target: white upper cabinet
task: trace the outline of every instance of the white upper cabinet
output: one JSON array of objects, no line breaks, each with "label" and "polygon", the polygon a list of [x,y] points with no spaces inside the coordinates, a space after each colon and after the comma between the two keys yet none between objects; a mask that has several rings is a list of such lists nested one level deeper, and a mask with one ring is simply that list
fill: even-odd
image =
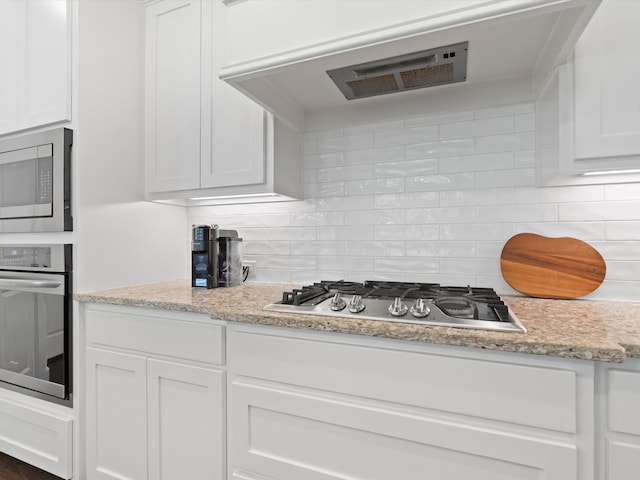
[{"label": "white upper cabinet", "polygon": [[637,26],[640,15],[640,3],[636,0],[605,0],[576,46],[574,63],[575,85],[575,156],[579,159],[640,155],[640,91],[637,86],[640,75],[640,62],[637,57],[636,47],[640,42],[640,31]]},{"label": "white upper cabinet", "polygon": [[297,155],[275,157],[274,135],[286,141],[286,126],[279,123],[259,105],[219,79],[218,74],[226,49],[226,7],[220,2],[206,2],[182,0],[168,0],[150,4],[146,11],[146,187],[148,200],[169,201],[186,205],[255,201],[259,199],[284,199],[301,196],[301,142],[298,138]]},{"label": "white upper cabinet", "polygon": [[640,3],[635,0],[604,0],[576,45],[573,60],[560,67],[555,78],[550,83],[538,102],[537,115],[538,149],[538,184],[546,185],[635,182],[640,180],[640,121],[640,94],[635,81],[640,75],[640,63],[636,58],[635,47],[640,41],[640,31],[637,27],[637,20],[640,16]]},{"label": "white upper cabinet", "polygon": [[153,192],[173,190],[196,189],[200,187],[200,123],[201,91],[200,62],[201,50],[200,1],[172,1],[153,4],[146,12],[146,147],[148,191]]},{"label": "white upper cabinet", "polygon": [[69,0],[5,0],[0,2],[0,62],[3,66],[0,82],[0,134],[66,121],[71,119],[71,15]]}]

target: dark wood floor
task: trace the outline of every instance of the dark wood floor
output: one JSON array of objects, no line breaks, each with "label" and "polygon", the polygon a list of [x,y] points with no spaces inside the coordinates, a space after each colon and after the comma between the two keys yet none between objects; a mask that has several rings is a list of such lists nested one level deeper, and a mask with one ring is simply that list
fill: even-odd
[{"label": "dark wood floor", "polygon": [[49,473],[43,471],[0,452],[0,480],[60,480],[60,478]]}]

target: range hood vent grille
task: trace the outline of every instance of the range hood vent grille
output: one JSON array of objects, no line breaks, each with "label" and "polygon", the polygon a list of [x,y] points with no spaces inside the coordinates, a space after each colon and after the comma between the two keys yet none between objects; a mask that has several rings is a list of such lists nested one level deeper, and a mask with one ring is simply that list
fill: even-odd
[{"label": "range hood vent grille", "polygon": [[329,76],[348,100],[408,90],[460,82],[466,80],[468,41],[456,44],[437,48],[341,68],[327,71]]}]

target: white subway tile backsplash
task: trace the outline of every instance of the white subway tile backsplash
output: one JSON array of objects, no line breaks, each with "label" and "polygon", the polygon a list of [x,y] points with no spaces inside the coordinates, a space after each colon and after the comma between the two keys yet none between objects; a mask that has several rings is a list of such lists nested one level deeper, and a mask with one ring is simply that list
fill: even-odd
[{"label": "white subway tile backsplash", "polygon": [[589,242],[589,244],[599,251],[603,257],[610,261],[631,261],[640,258],[640,241],[597,241],[595,242]]},{"label": "white subway tile backsplash", "polygon": [[587,298],[637,300],[640,289],[640,183],[536,188],[534,181],[535,157],[535,110],[533,102],[458,112],[446,112],[393,120],[304,133],[304,201],[188,208],[189,223],[213,223],[240,231],[245,259],[255,261],[252,277],[256,283],[306,284],[330,279],[412,281],[493,287],[500,293],[515,293],[500,275],[499,257],[506,241],[516,233],[531,232],[551,237],[574,237],[588,242],[602,254],[609,268],[604,284]]},{"label": "white subway tile backsplash", "polygon": [[480,241],[487,240],[499,240],[505,242],[517,232],[514,223],[483,224],[479,223],[469,224],[462,224],[444,224],[440,225],[440,239],[445,240],[476,240]]},{"label": "white subway tile backsplash", "polygon": [[466,271],[481,272],[485,275],[500,275],[500,264],[499,259],[475,258],[442,258],[440,261],[440,272],[446,274],[454,274]]},{"label": "white subway tile backsplash", "polygon": [[441,174],[406,177],[406,189],[408,192],[417,191],[423,191],[446,190],[465,188],[473,188],[475,184],[475,173],[452,173],[448,174]]},{"label": "white subway tile backsplash", "polygon": [[404,127],[404,120],[397,120],[395,121],[383,122],[371,124],[362,125],[358,126],[346,127],[343,130],[345,135],[353,135],[366,133],[370,133],[392,131],[402,130]]},{"label": "white subway tile backsplash", "polygon": [[438,225],[406,225],[402,226],[375,226],[375,239],[384,241],[395,240],[435,240],[439,238],[439,229]]},{"label": "white subway tile backsplash", "polygon": [[640,220],[633,221],[612,221],[606,222],[605,231],[605,239],[613,241],[620,240],[631,240],[640,241]]},{"label": "white subway tile backsplash", "polygon": [[320,131],[309,132],[305,132],[304,137],[304,142],[314,142],[318,140],[344,136],[344,129],[339,128],[337,129],[332,129]]},{"label": "white subway tile backsplash", "polygon": [[562,187],[544,188],[537,188],[533,187],[527,188],[521,188],[517,190],[516,203],[566,203],[599,201],[604,200],[604,185],[587,185],[585,186]]},{"label": "white subway tile backsplash", "polygon": [[[272,240],[264,241],[247,241],[243,238],[242,252],[244,256],[259,255],[287,255],[292,253],[291,242],[287,241],[276,241]],[[238,232],[242,237],[242,231]],[[310,242],[304,242],[308,244]]]},{"label": "white subway tile backsplash", "polygon": [[535,116],[533,112],[531,113],[522,114],[514,116],[515,124],[515,131],[535,131]]},{"label": "white subway tile backsplash", "polygon": [[514,189],[510,188],[504,188],[500,189],[454,190],[440,192],[440,205],[445,206],[483,205],[494,205],[501,206],[513,204],[516,194]]},{"label": "white subway tile backsplash", "polygon": [[439,272],[440,260],[427,257],[410,257],[406,256],[401,258],[395,257],[379,257],[375,258],[375,270],[378,272],[391,272],[422,273],[435,273]]},{"label": "white subway tile backsplash", "polygon": [[370,195],[369,196],[339,197],[322,198],[317,200],[317,207],[318,211],[338,211],[361,210],[366,210],[373,209],[374,205],[374,197]]},{"label": "white subway tile backsplash", "polygon": [[438,192],[413,192],[409,193],[389,194],[375,195],[375,208],[401,208],[424,207],[434,206],[438,205]]},{"label": "white subway tile backsplash", "polygon": [[636,183],[632,183],[630,184],[620,184],[604,185],[605,195],[606,200],[640,200],[640,184]]},{"label": "white subway tile backsplash", "polygon": [[514,169],[510,170],[502,170],[477,172],[476,177],[476,185],[480,188],[490,188],[516,186],[526,187],[535,185],[535,173],[534,169]]},{"label": "white subway tile backsplash", "polygon": [[622,281],[633,281],[640,278],[640,261],[607,261],[607,269],[606,276],[608,279]]},{"label": "white subway tile backsplash", "polygon": [[353,150],[373,147],[373,134],[363,134],[359,135],[353,135],[337,137],[331,137],[319,139],[317,141],[317,151],[320,153],[336,152]]},{"label": "white subway tile backsplash", "polygon": [[462,155],[466,155],[475,153],[475,139],[471,138],[462,138],[464,139],[446,140],[405,146],[405,157],[409,160],[414,159],[434,157]]},{"label": "white subway tile backsplash", "polygon": [[337,196],[345,196],[345,182],[328,182],[326,183],[317,183],[305,184],[304,187],[305,197],[310,198],[315,198]]},{"label": "white subway tile backsplash", "polygon": [[317,177],[319,183],[366,179],[373,177],[373,165],[349,165],[347,166],[323,168],[318,170]]},{"label": "white subway tile backsplash", "polygon": [[369,271],[373,270],[374,260],[370,257],[353,257],[342,255],[344,256],[324,256],[318,257],[318,270],[338,270],[361,271]]},{"label": "white subway tile backsplash", "polygon": [[521,221],[532,222],[555,222],[558,218],[557,206],[554,204],[543,204],[541,205],[511,205],[503,207],[487,206],[479,206],[476,208],[477,222],[507,223],[517,223]]},{"label": "white subway tile backsplash", "polygon": [[269,255],[267,256],[261,257],[257,264],[257,268],[264,269],[315,269],[317,260],[315,256],[289,255]]},{"label": "white subway tile backsplash", "polygon": [[472,120],[474,117],[474,111],[466,111],[464,112],[457,112],[440,114],[421,116],[405,119],[405,126],[408,128],[424,125],[438,125],[468,120]]},{"label": "white subway tile backsplash", "polygon": [[404,209],[378,209],[380,210],[354,211],[346,212],[345,222],[349,225],[404,225],[406,214]]},{"label": "white subway tile backsplash", "polygon": [[479,153],[498,152],[524,150],[531,150],[535,148],[535,136],[534,132],[517,132],[513,133],[510,133],[498,135],[494,135],[479,137],[476,140],[476,151]]},{"label": "white subway tile backsplash", "polygon": [[518,233],[534,233],[549,237],[572,237],[580,239],[584,241],[595,240],[601,240],[605,238],[605,222],[541,222],[529,223],[529,221],[517,223],[517,229]]},{"label": "white subway tile backsplash", "polygon": [[471,241],[463,242],[420,241],[406,241],[406,256],[435,257],[441,258],[444,257],[463,257],[461,258],[474,257],[476,254],[476,243]]},{"label": "white subway tile backsplash", "polygon": [[345,217],[343,212],[307,212],[303,213],[295,213],[291,214],[291,226],[308,226],[341,225],[345,225]]},{"label": "white subway tile backsplash", "polygon": [[535,109],[533,103],[520,104],[508,105],[479,109],[475,111],[474,118],[478,119],[502,116],[513,116],[534,113]]},{"label": "white subway tile backsplash", "polygon": [[343,152],[336,152],[332,153],[328,153],[311,155],[305,155],[304,160],[304,168],[306,169],[331,167],[344,165],[345,161],[345,156]]},{"label": "white subway tile backsplash", "polygon": [[445,124],[440,126],[439,135],[439,140],[447,140],[461,138],[473,137],[509,133],[514,131],[514,118],[510,116],[505,116],[501,117],[496,117],[460,122]]},{"label": "white subway tile backsplash", "polygon": [[475,221],[475,211],[473,207],[461,207],[437,207],[417,209],[406,209],[406,224],[426,224],[437,223],[435,224],[458,222],[468,223]]},{"label": "white subway tile backsplash", "polygon": [[353,256],[362,256],[377,257],[384,256],[388,257],[393,256],[404,256],[405,252],[405,243],[401,241],[347,241],[345,244],[345,254]]},{"label": "white subway tile backsplash", "polygon": [[254,270],[256,278],[255,283],[262,283],[271,284],[276,283],[290,285],[292,282],[291,278],[293,271],[289,270],[274,269],[266,268],[259,268],[257,265]]},{"label": "white subway tile backsplash", "polygon": [[640,209],[640,201],[613,201],[611,202],[590,202],[562,204],[559,205],[559,218],[562,221],[610,220],[638,220]]},{"label": "white subway tile backsplash", "polygon": [[317,236],[319,240],[374,240],[374,226],[338,226],[334,227],[317,227]]},{"label": "white subway tile backsplash", "polygon": [[383,132],[379,132],[374,135],[374,145],[377,147],[381,147],[393,145],[421,144],[434,141],[438,139],[438,126],[422,126],[420,127],[416,127]]},{"label": "white subway tile backsplash", "polygon": [[514,152],[514,168],[535,168],[535,150],[522,150]]},{"label": "white subway tile backsplash", "polygon": [[344,153],[345,164],[351,165],[356,164],[374,164],[382,162],[396,162],[404,159],[404,146],[400,145],[393,145],[391,146],[349,151]]},{"label": "white subway tile backsplash", "polygon": [[345,242],[341,241],[320,241],[310,242],[292,241],[290,244],[290,250],[292,255],[331,255],[336,256],[345,254]]},{"label": "white subway tile backsplash", "polygon": [[424,175],[433,174],[438,172],[438,163],[437,159],[419,159],[421,160],[403,161],[380,163],[374,165],[374,177],[386,177],[418,175]]},{"label": "white subway tile backsplash", "polygon": [[401,177],[399,178],[382,178],[352,181],[346,182],[345,186],[347,195],[363,195],[404,192],[405,188],[405,179]]},{"label": "white subway tile backsplash", "polygon": [[245,241],[265,241],[270,239],[273,240],[316,240],[316,229],[313,227],[300,227],[270,228],[247,228],[242,230],[242,236]]},{"label": "white subway tile backsplash", "polygon": [[467,172],[489,170],[512,169],[514,166],[514,156],[513,152],[500,152],[485,154],[447,157],[438,160],[438,171],[442,173],[461,172]]}]

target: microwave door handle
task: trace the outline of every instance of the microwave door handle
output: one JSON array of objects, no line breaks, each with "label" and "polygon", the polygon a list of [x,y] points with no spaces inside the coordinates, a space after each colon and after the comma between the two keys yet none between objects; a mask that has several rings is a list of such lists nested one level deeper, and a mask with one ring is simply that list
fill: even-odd
[{"label": "microwave door handle", "polygon": [[26,279],[0,278],[0,289],[11,288],[34,288],[41,289],[56,288],[60,287],[63,283],[57,281],[49,280]]}]

